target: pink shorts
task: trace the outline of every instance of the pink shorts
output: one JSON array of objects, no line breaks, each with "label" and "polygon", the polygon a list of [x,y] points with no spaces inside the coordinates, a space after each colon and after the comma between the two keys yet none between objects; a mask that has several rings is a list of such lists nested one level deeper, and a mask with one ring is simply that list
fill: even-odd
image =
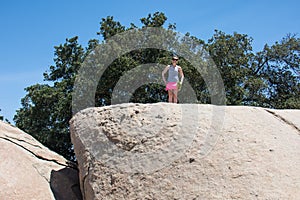
[{"label": "pink shorts", "polygon": [[168,82],[165,89],[168,91],[169,90],[177,89],[177,82]]}]

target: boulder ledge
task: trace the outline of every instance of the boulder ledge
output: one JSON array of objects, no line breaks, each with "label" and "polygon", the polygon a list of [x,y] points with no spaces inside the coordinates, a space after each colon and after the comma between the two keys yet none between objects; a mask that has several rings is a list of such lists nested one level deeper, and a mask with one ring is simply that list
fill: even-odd
[{"label": "boulder ledge", "polygon": [[274,110],[255,107],[233,106],[222,106],[190,104],[185,105],[164,103],[150,104],[133,104],[129,103],[104,107],[86,109],[76,114],[70,122],[71,128],[71,136],[79,166],[80,184],[84,199],[229,199],[300,199],[300,110]]},{"label": "boulder ledge", "polygon": [[0,199],[7,200],[51,200],[55,199],[66,200],[78,200],[82,199],[79,185],[77,168],[67,161],[66,159],[45,147],[31,136],[17,128],[1,121],[0,122],[0,156],[1,160],[0,165]]}]

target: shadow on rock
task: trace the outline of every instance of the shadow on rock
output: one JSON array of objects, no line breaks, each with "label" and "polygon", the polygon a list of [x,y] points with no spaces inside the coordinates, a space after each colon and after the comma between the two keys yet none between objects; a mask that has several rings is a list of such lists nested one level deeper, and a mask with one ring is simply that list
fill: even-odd
[{"label": "shadow on rock", "polygon": [[51,189],[56,200],[82,200],[82,195],[80,189],[78,173],[78,170],[71,168],[67,167],[57,171],[53,170],[51,171],[50,184]]}]

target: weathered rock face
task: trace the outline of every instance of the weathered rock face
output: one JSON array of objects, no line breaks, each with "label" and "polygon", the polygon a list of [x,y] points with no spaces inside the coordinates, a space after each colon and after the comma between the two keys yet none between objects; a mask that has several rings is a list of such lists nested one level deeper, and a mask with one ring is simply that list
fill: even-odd
[{"label": "weathered rock face", "polygon": [[71,121],[71,135],[79,165],[81,190],[85,199],[300,199],[300,128],[300,110],[273,110],[251,107],[227,107],[207,105],[186,105],[159,103],[157,104],[125,104],[99,108],[90,108],[77,113]]},{"label": "weathered rock face", "polygon": [[82,199],[79,187],[78,172],[68,161],[61,156],[49,150],[29,135],[18,129],[10,125],[0,121],[0,156],[1,160],[0,165],[0,199],[11,200],[15,200],[34,199],[38,200],[59,199],[67,200],[72,199]]}]

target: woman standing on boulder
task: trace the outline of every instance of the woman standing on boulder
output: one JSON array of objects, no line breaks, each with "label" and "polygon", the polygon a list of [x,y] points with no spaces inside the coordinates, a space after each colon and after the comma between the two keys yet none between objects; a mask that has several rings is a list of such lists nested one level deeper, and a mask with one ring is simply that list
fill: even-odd
[{"label": "woman standing on boulder", "polygon": [[[172,61],[172,65],[167,65],[165,69],[163,70],[162,75],[163,80],[166,86],[166,90],[168,91],[168,102],[171,103],[177,103],[177,98],[178,90],[181,86],[183,82],[184,76],[183,71],[181,67],[177,65],[178,59],[178,57],[177,56],[173,56]],[[168,70],[168,78],[166,82],[165,75],[165,74]],[[179,74],[181,79],[179,80]]]}]

